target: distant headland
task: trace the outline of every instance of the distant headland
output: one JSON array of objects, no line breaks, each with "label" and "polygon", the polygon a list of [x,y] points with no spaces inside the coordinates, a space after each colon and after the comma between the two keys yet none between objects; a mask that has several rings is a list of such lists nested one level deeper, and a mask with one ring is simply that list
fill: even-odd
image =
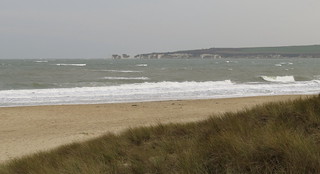
[{"label": "distant headland", "polygon": [[[306,45],[304,46],[290,46],[268,47],[254,47],[232,48],[213,48],[205,49],[189,50],[170,52],[159,52],[135,55],[134,58],[143,59],[156,59],[167,58],[178,59],[199,58],[203,59],[226,58],[320,58],[320,45]],[[113,58],[128,58],[131,57],[127,55],[123,57],[117,55],[113,55]]]}]

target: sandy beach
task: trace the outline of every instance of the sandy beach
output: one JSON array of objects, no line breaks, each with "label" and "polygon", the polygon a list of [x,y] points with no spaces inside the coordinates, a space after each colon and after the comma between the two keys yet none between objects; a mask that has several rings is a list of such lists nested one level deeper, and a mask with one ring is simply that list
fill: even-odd
[{"label": "sandy beach", "polygon": [[172,123],[196,121],[205,119],[215,114],[230,112],[234,112],[260,104],[273,101],[280,101],[299,98],[304,96],[297,95],[293,96],[271,96],[257,97],[235,98],[221,99],[172,101],[108,104],[69,105],[47,106],[14,107],[0,108],[0,162],[1,162],[25,155],[54,148],[61,145],[77,141],[87,140],[104,134],[108,132],[118,133],[130,127],[145,126],[161,123]]}]

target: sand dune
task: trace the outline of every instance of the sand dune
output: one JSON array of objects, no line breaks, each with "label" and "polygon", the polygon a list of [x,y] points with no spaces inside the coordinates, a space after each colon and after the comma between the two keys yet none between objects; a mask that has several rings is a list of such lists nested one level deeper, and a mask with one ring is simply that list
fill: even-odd
[{"label": "sand dune", "polygon": [[117,133],[129,127],[146,126],[159,123],[178,122],[187,122],[205,119],[214,114],[229,112],[233,112],[267,102],[285,100],[298,98],[303,96],[295,95],[297,96],[276,96],[254,97],[223,99],[199,100],[172,101],[111,104],[75,105],[47,106],[18,107],[0,108],[0,163],[7,160],[40,151],[51,149],[61,145],[77,141],[81,141],[96,137],[108,132],[112,132]]}]

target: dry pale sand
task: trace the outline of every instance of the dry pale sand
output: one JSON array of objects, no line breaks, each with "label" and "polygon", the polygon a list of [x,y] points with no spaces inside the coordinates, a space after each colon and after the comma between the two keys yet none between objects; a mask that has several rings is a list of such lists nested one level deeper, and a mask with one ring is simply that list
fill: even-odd
[{"label": "dry pale sand", "polygon": [[223,99],[199,100],[171,101],[130,103],[118,104],[69,105],[51,106],[14,107],[0,108],[0,162],[39,151],[47,150],[68,143],[85,140],[99,136],[107,132],[118,132],[130,127],[143,126],[161,123],[176,122],[185,122],[201,120],[218,113],[232,112],[267,102],[299,98],[302,96],[268,96],[266,97],[254,97]]}]

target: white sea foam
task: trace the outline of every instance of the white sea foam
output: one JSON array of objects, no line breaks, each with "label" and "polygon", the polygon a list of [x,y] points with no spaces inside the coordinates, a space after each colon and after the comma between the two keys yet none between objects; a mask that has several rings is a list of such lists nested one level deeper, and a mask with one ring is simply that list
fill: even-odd
[{"label": "white sea foam", "polygon": [[92,103],[114,103],[125,102],[148,101],[174,100],[183,99],[196,99],[217,98],[238,97],[253,96],[272,95],[295,94],[315,94],[320,92],[320,82],[315,80],[311,81],[288,83],[246,83],[240,84],[234,83],[229,80],[223,81],[216,81],[196,82],[192,81],[182,82],[159,82],[151,83],[147,82],[143,83],[127,84],[115,86],[95,87],[67,88],[44,89],[30,90],[12,90],[0,91],[0,106],[42,105],[71,104]]},{"label": "white sea foam", "polygon": [[113,72],[128,73],[139,73],[144,71],[140,71],[128,70],[94,70],[92,71],[101,72]]},{"label": "white sea foam", "polygon": [[316,83],[320,83],[320,80],[312,80],[312,82]]},{"label": "white sea foam", "polygon": [[147,77],[105,77],[102,79],[115,80],[149,80],[149,78]]},{"label": "white sea foam", "polygon": [[294,63],[290,62],[282,62],[279,64],[284,65],[292,65]]},{"label": "white sea foam", "polygon": [[294,76],[261,76],[262,79],[269,82],[280,82],[282,83],[295,82]]},{"label": "white sea foam", "polygon": [[275,64],[275,66],[281,67],[285,65],[285,66],[288,65],[293,65],[293,63],[291,62],[282,62],[278,64]]},{"label": "white sea foam", "polygon": [[314,78],[318,80],[319,79],[320,81],[320,75],[315,75]]},{"label": "white sea foam", "polygon": [[49,61],[43,60],[40,60],[36,61],[33,62],[37,63],[47,63]]},{"label": "white sea foam", "polygon": [[147,67],[149,65],[147,64],[138,64],[134,66],[143,67]]},{"label": "white sea foam", "polygon": [[54,65],[61,66],[86,66],[86,64],[56,64]]}]

